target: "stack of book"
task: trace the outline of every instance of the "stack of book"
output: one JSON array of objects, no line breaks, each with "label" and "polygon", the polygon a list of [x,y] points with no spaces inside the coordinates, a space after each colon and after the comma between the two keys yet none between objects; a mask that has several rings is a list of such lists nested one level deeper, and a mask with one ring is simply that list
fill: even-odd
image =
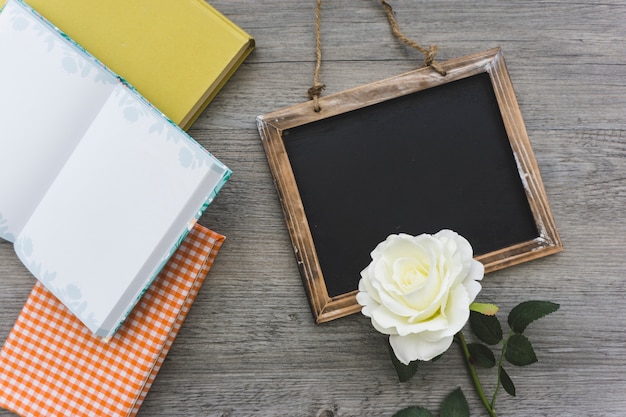
[{"label": "stack of book", "polygon": [[[202,0],[137,0],[129,3],[121,0],[60,0],[53,2],[42,0],[8,0],[0,12],[0,61],[0,101],[0,237],[13,243],[18,257],[38,280],[0,355],[0,405],[23,415],[132,415],[136,413],[224,238],[195,223],[230,176],[230,170],[183,131],[188,128],[255,46],[252,38]],[[100,399],[104,391],[109,398],[116,398],[115,407]]]}]

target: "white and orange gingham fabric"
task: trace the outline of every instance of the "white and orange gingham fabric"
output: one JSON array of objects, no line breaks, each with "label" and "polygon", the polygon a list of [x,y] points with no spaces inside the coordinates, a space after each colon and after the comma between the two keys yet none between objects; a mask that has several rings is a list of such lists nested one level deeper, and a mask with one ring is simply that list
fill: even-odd
[{"label": "white and orange gingham fabric", "polygon": [[225,237],[196,224],[133,310],[120,329],[108,342],[96,337],[49,292],[39,282],[35,285],[0,353],[0,406],[25,417],[72,416],[135,416],[158,372],[222,244]]}]

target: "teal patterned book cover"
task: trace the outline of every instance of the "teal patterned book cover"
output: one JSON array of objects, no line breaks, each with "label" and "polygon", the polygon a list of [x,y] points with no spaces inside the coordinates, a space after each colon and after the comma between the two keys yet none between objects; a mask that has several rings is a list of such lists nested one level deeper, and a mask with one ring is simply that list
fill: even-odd
[{"label": "teal patterned book cover", "polygon": [[20,0],[9,0],[0,13],[0,135],[0,237],[13,242],[17,255],[28,269],[96,335],[106,338],[112,335],[184,237],[231,175],[230,170],[143,98],[129,85]]}]

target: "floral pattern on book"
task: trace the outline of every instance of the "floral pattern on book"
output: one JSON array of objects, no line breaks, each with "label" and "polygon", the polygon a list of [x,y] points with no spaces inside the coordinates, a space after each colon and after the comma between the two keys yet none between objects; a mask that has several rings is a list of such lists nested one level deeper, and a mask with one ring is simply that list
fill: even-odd
[{"label": "floral pattern on book", "polygon": [[98,326],[98,321],[93,312],[88,312],[89,304],[83,298],[81,288],[72,283],[56,285],[57,273],[49,270],[43,266],[42,262],[38,261],[34,253],[34,245],[32,239],[28,237],[20,237],[15,243],[15,250],[20,259],[30,272],[40,281],[75,314],[88,326]]},{"label": "floral pattern on book", "polygon": [[178,127],[149,103],[143,100],[139,95],[132,96],[123,92],[135,93],[135,90],[130,86],[124,84],[128,90],[119,90],[113,93],[118,100],[118,104],[121,109],[125,120],[130,123],[141,123],[145,124],[147,130],[151,135],[159,137],[164,140],[178,145],[178,160],[181,166],[185,168],[194,169],[199,168],[204,166],[209,167],[213,165],[212,160],[208,157],[208,152],[194,141],[181,141],[177,131]]},{"label": "floral pattern on book", "polygon": [[87,78],[92,74],[94,83],[112,84],[115,82],[115,78],[111,77],[108,73],[97,67],[94,63],[75,53],[75,51],[68,48],[64,53],[64,58],[62,59],[61,64],[65,72],[72,75],[76,74],[83,78]]},{"label": "floral pattern on book", "polygon": [[187,147],[182,147],[179,151],[179,162],[183,167],[192,169],[200,167],[204,165],[209,167],[211,164],[210,160],[207,159],[205,153],[201,148],[197,147],[185,146]]},{"label": "floral pattern on book", "polygon": [[8,220],[4,217],[2,213],[0,213],[0,238],[2,238],[12,242],[13,241],[15,240],[15,236],[13,234],[9,229]]},{"label": "floral pattern on book", "polygon": [[20,13],[20,10],[16,8],[10,9],[8,7],[6,8],[10,10],[6,10],[4,12],[10,13],[10,20],[15,31],[22,31],[26,30],[29,26],[29,22],[28,17]]},{"label": "floral pattern on book", "polygon": [[[114,84],[117,79],[107,71],[101,68],[96,59],[56,27],[50,27],[44,19],[35,11],[31,14],[21,7],[7,7],[14,31],[21,31],[30,30],[35,32],[36,36],[43,39],[43,43],[47,45],[47,50],[50,54],[53,51],[60,52],[60,60],[59,65],[68,75],[79,76],[83,79],[91,76],[94,83]],[[38,18],[46,24],[42,25],[32,20]],[[69,41],[70,45],[63,41],[64,38]]]}]

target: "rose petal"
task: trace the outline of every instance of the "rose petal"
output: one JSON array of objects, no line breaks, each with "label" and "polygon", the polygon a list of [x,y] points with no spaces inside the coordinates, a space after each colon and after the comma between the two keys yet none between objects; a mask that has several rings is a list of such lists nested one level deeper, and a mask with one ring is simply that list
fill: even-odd
[{"label": "rose petal", "polygon": [[[380,298],[381,304],[385,305],[385,306],[395,314],[401,317],[405,320],[421,312],[420,311],[407,304],[406,300],[401,296],[395,296],[385,291],[379,291],[378,294]],[[425,318],[430,317],[426,316]]]},{"label": "rose petal", "polygon": [[460,252],[464,257],[473,258],[473,250],[471,245],[467,239],[455,232],[447,229],[444,229],[433,235],[438,239],[444,243],[444,247],[448,242],[453,243],[453,248],[454,246],[456,252]]},{"label": "rose petal", "polygon": [[482,288],[481,284],[475,281],[472,281],[465,285],[465,287],[468,293],[468,296],[470,304],[476,299],[476,297],[481,290]]},{"label": "rose petal", "polygon": [[445,337],[433,342],[426,339],[423,334],[412,334],[404,336],[390,336],[389,342],[397,358],[406,365],[415,360],[428,361],[443,353],[449,348],[453,341],[453,337]]},{"label": "rose petal", "polygon": [[448,327],[448,320],[441,315],[438,315],[433,317],[428,320],[415,323],[399,323],[395,325],[396,330],[399,335],[407,335],[413,333],[432,332],[436,332],[444,330]]},{"label": "rose petal", "polygon": [[374,308],[376,308],[379,304],[374,302],[367,292],[359,292],[356,296],[357,302],[362,306],[361,313],[367,317],[371,317]]},{"label": "rose petal", "polygon": [[[413,321],[418,317],[426,319],[436,312],[439,308],[441,304],[441,301],[445,296],[448,290],[448,286],[446,278],[441,275],[436,267],[434,267],[429,271],[429,275],[425,285],[419,292],[410,293],[405,295],[405,299],[408,305],[417,311],[423,313],[413,315]],[[436,259],[431,260],[432,265],[437,263]]]},{"label": "rose petal", "polygon": [[472,260],[469,273],[467,278],[472,280],[479,281],[483,279],[484,275],[484,265],[480,262],[472,259]]},{"label": "rose petal", "polygon": [[466,287],[469,297],[470,303],[474,301],[479,292],[481,291],[482,287],[478,281],[483,279],[484,273],[484,268],[483,264],[477,261],[472,260],[471,269],[467,277],[462,284]]},{"label": "rose petal", "polygon": [[[406,318],[398,314],[390,308],[389,304],[385,302],[373,311],[371,316],[372,320],[378,323],[380,327],[385,328],[396,328],[400,324],[406,322]],[[399,308],[400,306],[394,304],[393,307]]]},{"label": "rose petal", "polygon": [[409,294],[422,289],[427,282],[430,271],[430,265],[417,258],[411,257],[399,257],[393,261],[392,276],[391,275],[392,280],[399,290],[404,294]]},{"label": "rose petal", "polygon": [[448,320],[448,327],[445,332],[446,335],[453,335],[463,328],[469,318],[469,308],[470,302],[467,290],[463,285],[458,285],[451,293],[446,308],[445,314]]},{"label": "rose petal", "polygon": [[[372,312],[371,318],[371,322],[374,328],[381,333],[390,335],[394,335],[398,334],[396,329],[394,325],[395,323],[389,318],[393,316],[384,306],[378,305]],[[392,325],[388,325],[389,322]],[[381,319],[381,321],[378,320]]]}]

